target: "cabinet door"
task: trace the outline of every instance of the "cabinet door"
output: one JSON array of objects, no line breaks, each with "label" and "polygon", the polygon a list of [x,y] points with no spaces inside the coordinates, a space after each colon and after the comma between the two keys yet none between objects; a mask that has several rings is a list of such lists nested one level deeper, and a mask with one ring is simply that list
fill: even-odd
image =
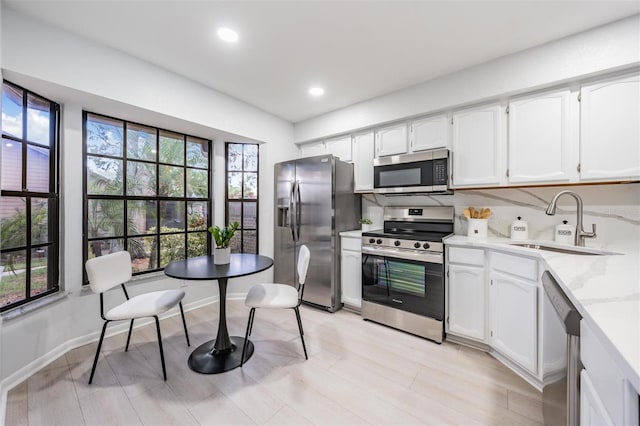
[{"label": "cabinet door", "polygon": [[324,142],[320,141],[321,142],[316,142],[300,145],[300,157],[298,158],[303,158],[321,155],[325,155],[326,151]]},{"label": "cabinet door", "polygon": [[326,152],[333,155],[343,161],[350,162],[352,161],[352,139],[350,135],[346,136],[343,136],[339,138],[330,139],[325,141]]},{"label": "cabinet door", "polygon": [[489,304],[490,312],[491,345],[497,350],[510,359],[528,370],[533,374],[537,374],[537,284],[523,280],[498,272],[492,271],[490,278],[490,300]]},{"label": "cabinet door", "polygon": [[373,170],[374,148],[374,136],[373,132],[356,135],[353,139],[354,159],[354,171],[355,191],[361,191],[365,192],[373,190]]},{"label": "cabinet door", "polygon": [[640,74],[624,78],[620,78],[581,87],[581,129],[580,152],[580,180],[614,180],[640,177]]},{"label": "cabinet door", "polygon": [[415,152],[423,150],[448,147],[449,131],[449,122],[446,115],[441,115],[413,121],[411,124],[410,143],[412,152]]},{"label": "cabinet door", "polygon": [[403,154],[407,152],[407,126],[406,122],[401,124],[382,128],[376,130],[375,143],[376,157]]},{"label": "cabinet door", "polygon": [[485,301],[485,271],[483,267],[478,267],[449,264],[448,269],[448,326],[448,331],[453,334],[482,341],[486,341],[485,328],[485,314],[486,310]]},{"label": "cabinet door", "polygon": [[587,370],[582,370],[580,377],[580,425],[587,426],[601,426],[614,425],[607,412],[588,374]]},{"label": "cabinet door", "polygon": [[341,277],[342,299],[342,303],[357,308],[361,308],[362,294],[362,281],[361,283],[362,270],[361,253],[359,252],[347,250],[342,250],[341,257]]},{"label": "cabinet door", "polygon": [[500,105],[490,105],[485,107],[457,112],[453,116],[453,136],[452,140],[453,172],[453,187],[486,186],[492,186],[501,184],[507,170],[504,166],[505,160],[503,156],[503,142],[502,113]]},{"label": "cabinet door", "polygon": [[571,162],[571,121],[569,96],[571,92],[567,91],[544,94],[524,99],[514,101],[509,103],[508,150],[508,182],[513,183],[538,182],[566,182],[570,180],[571,172],[577,164],[577,157]]}]

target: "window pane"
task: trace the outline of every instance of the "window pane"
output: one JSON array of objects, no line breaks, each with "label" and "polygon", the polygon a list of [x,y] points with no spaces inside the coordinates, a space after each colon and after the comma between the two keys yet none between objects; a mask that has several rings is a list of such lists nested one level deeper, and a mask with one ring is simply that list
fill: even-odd
[{"label": "window pane", "polygon": [[239,202],[229,202],[228,205],[228,211],[229,219],[228,217],[229,224],[231,224],[237,221],[238,223],[242,223],[241,208],[241,203]]},{"label": "window pane", "polygon": [[0,307],[21,301],[25,299],[26,291],[26,250],[15,251],[17,252],[3,253],[0,257]]},{"label": "window pane", "polygon": [[183,138],[181,135],[160,131],[160,144],[159,161],[163,163],[182,165],[184,164],[184,153],[185,146]]},{"label": "window pane", "polygon": [[123,121],[112,119],[105,117],[91,114],[87,114],[86,129],[86,145],[87,153],[91,153],[121,157],[123,156]]},{"label": "window pane", "polygon": [[49,247],[41,247],[31,250],[31,266],[30,289],[30,295],[33,296],[48,291],[48,276],[49,254]]},{"label": "window pane", "polygon": [[244,193],[243,197],[246,199],[257,199],[257,173],[244,173]]},{"label": "window pane", "polygon": [[188,222],[188,231],[201,230],[207,230],[208,215],[208,211],[207,202],[188,202],[187,216]]},{"label": "window pane", "polygon": [[185,217],[185,202],[179,201],[160,201],[160,205],[161,233],[176,232],[185,230],[185,225],[184,221]]},{"label": "window pane", "polygon": [[242,232],[241,231],[237,231],[234,235],[230,241],[230,245],[229,246],[231,250],[232,253],[240,253],[241,251],[241,246],[240,248],[241,240],[241,236]]},{"label": "window pane", "polygon": [[107,239],[105,240],[94,240],[88,242],[88,257],[89,259],[100,256],[106,255],[112,253],[118,252],[124,250],[124,239]]},{"label": "window pane", "polygon": [[228,199],[238,199],[242,198],[242,172],[229,172],[228,175]]},{"label": "window pane", "polygon": [[156,236],[133,238],[128,239],[129,246],[128,249],[132,259],[132,266],[133,272],[141,272],[149,270],[153,270],[158,268],[157,263],[158,250],[157,247],[157,239]]},{"label": "window pane", "polygon": [[187,165],[193,167],[204,168],[208,168],[208,148],[209,146],[208,141],[194,138],[190,137],[187,137]]},{"label": "window pane", "polygon": [[155,228],[157,225],[157,202],[149,200],[137,201],[131,200],[127,202],[127,217],[128,235],[144,235],[149,233],[153,233],[157,230]]},{"label": "window pane", "polygon": [[156,168],[155,164],[146,163],[135,161],[127,161],[127,195],[152,196],[156,194]]},{"label": "window pane", "polygon": [[49,192],[50,157],[49,159],[50,151],[48,148],[43,148],[30,145],[27,145],[27,190],[34,192]]},{"label": "window pane", "polygon": [[7,190],[22,191],[22,143],[11,141],[13,140],[3,139],[1,157],[2,157],[0,181],[2,190]]},{"label": "window pane", "polygon": [[127,124],[127,138],[126,142],[127,146],[127,157],[131,159],[136,159],[152,161],[156,161],[157,146],[156,133],[155,129],[133,124]]},{"label": "window pane", "polygon": [[187,197],[206,198],[208,197],[208,184],[207,180],[208,176],[208,172],[205,170],[187,169]]},{"label": "window pane", "polygon": [[31,198],[31,220],[32,224],[31,233],[32,244],[34,245],[49,242],[48,228],[49,218],[49,203],[48,199],[40,198]]},{"label": "window pane", "polygon": [[243,253],[252,253],[257,254],[257,235],[256,231],[242,231],[243,245]]},{"label": "window pane", "polygon": [[244,171],[258,171],[258,145],[250,144],[244,144]]},{"label": "window pane", "polygon": [[202,256],[207,254],[207,232],[198,232],[194,233],[187,233],[188,251],[188,257],[193,257]]},{"label": "window pane", "polygon": [[26,246],[26,235],[27,231],[26,214],[26,202],[24,198],[3,196],[0,205],[0,228],[1,238],[0,245],[3,249],[7,249]]},{"label": "window pane", "polygon": [[228,151],[227,166],[228,170],[242,170],[242,144],[228,144],[227,147]]},{"label": "window pane", "polygon": [[159,196],[178,197],[184,197],[184,168],[161,165],[159,167],[160,178],[159,187]]},{"label": "window pane", "polygon": [[87,193],[91,195],[122,195],[123,191],[123,178],[122,174],[123,164],[122,160],[88,156],[87,159]]},{"label": "window pane", "polygon": [[50,146],[50,110],[51,106],[50,102],[32,95],[28,93],[27,100],[27,140],[46,146]]},{"label": "window pane", "polygon": [[23,104],[23,91],[3,83],[2,96],[2,132],[6,134],[11,135],[18,138],[22,138],[23,132],[23,112],[22,108]]},{"label": "window pane", "polygon": [[168,235],[160,235],[160,266],[163,267],[169,263],[175,261],[185,259],[185,233],[180,234]]},{"label": "window pane", "polygon": [[244,229],[257,229],[257,203],[253,202],[244,202],[244,207],[243,218],[241,227]]},{"label": "window pane", "polygon": [[93,200],[88,200],[88,238],[103,237],[124,236],[124,200]]}]

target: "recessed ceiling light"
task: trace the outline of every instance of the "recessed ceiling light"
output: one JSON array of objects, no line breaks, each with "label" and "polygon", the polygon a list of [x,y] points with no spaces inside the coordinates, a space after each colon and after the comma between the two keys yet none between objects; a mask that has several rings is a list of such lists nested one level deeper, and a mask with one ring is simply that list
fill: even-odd
[{"label": "recessed ceiling light", "polygon": [[225,27],[222,27],[218,29],[217,34],[219,38],[226,42],[232,43],[233,42],[237,42],[239,38],[238,33],[235,31],[229,28]]},{"label": "recessed ceiling light", "polygon": [[325,92],[325,90],[323,88],[319,87],[312,87],[309,89],[309,93],[313,96],[322,96]]}]

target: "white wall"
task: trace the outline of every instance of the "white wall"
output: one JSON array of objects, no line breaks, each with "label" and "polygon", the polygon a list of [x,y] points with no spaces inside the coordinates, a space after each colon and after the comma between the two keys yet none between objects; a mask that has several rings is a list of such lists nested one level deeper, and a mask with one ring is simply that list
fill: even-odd
[{"label": "white wall", "polygon": [[631,67],[640,63],[640,14],[626,19],[572,36],[500,58],[402,90],[366,101],[295,124],[295,142],[303,142],[373,126],[382,123],[511,95],[563,83],[601,73]]},{"label": "white wall", "polygon": [[[224,141],[260,141],[260,253],[271,256],[273,252],[273,163],[296,157],[292,124],[249,105],[153,65],[4,8],[2,12],[2,71],[5,78],[62,104],[61,141],[61,209],[62,216],[61,243],[61,281],[66,297],[52,304],[0,323],[0,380],[5,390],[20,381],[35,367],[69,347],[97,337],[101,326],[98,313],[98,298],[82,286],[82,237],[79,226],[82,222],[82,109],[183,132],[214,140],[213,176],[214,222],[221,225],[224,221]],[[216,282],[184,282],[168,279],[161,275],[141,280],[132,285],[132,294],[160,288],[183,286],[187,294],[184,304],[195,306],[218,295]],[[272,270],[254,276],[229,281],[228,297],[241,297],[251,284],[272,279]]]}]

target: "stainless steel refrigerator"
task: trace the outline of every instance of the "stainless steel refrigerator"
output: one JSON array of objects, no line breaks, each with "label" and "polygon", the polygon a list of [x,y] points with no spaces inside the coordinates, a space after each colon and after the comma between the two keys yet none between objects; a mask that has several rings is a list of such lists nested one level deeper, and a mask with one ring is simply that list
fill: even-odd
[{"label": "stainless steel refrigerator", "polygon": [[324,155],[283,162],[275,165],[275,200],[274,273],[275,282],[294,285],[295,271],[299,247],[304,244],[310,249],[311,257],[303,297],[304,302],[333,312],[341,307],[340,264],[340,246],[339,231],[358,229],[361,216],[361,202],[359,194],[354,194],[353,165],[339,160],[331,155]]}]

